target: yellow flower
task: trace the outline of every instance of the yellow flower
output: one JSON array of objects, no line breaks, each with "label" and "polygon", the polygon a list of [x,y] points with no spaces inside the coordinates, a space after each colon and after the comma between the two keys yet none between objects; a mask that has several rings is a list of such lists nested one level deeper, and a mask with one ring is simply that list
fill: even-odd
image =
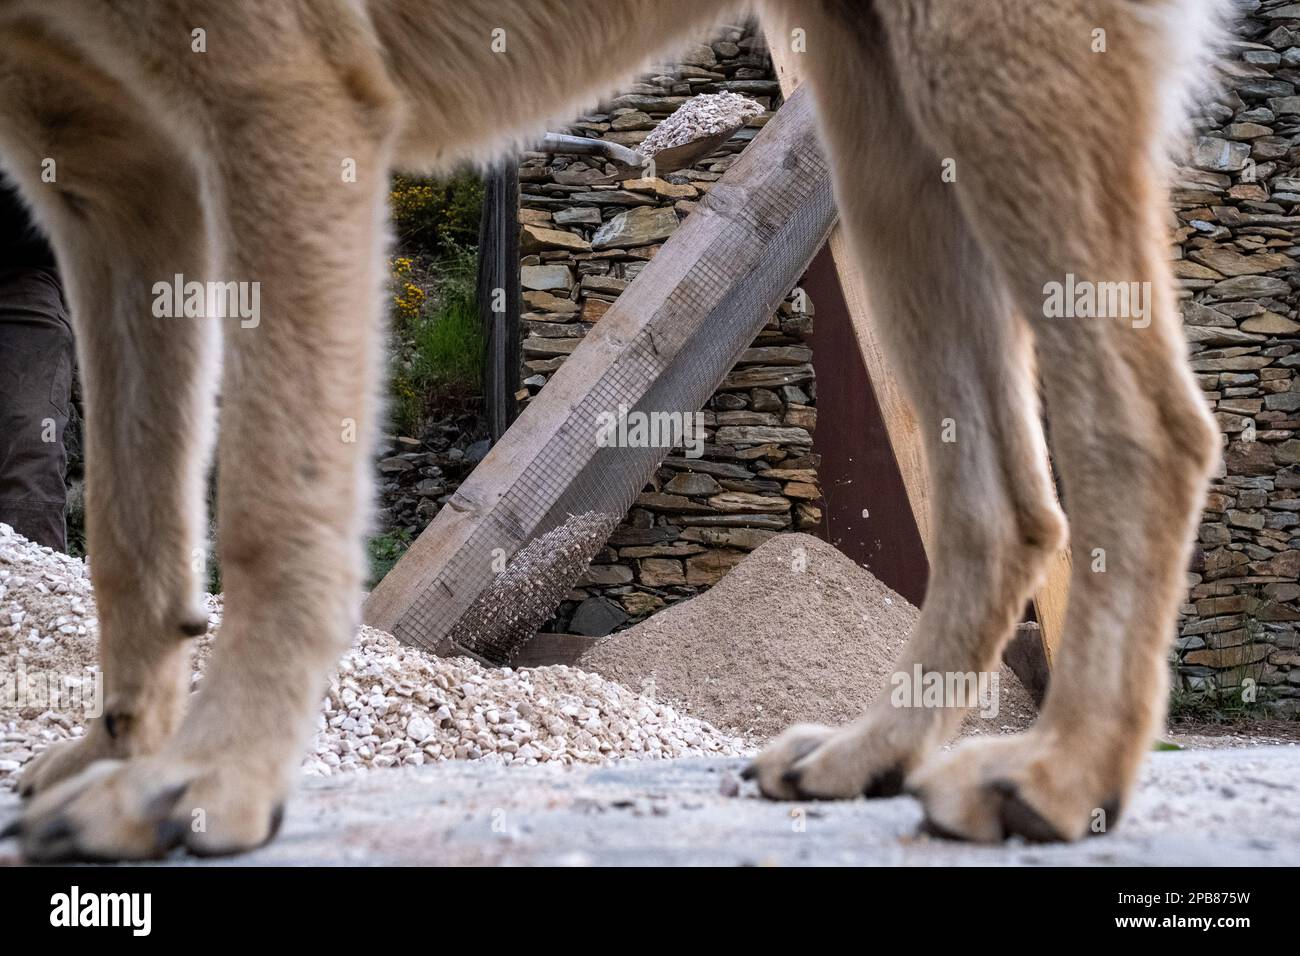
[{"label": "yellow flower", "polygon": [[393,297],[395,315],[399,318],[406,321],[413,321],[419,318],[426,298],[424,290],[409,281],[404,283],[401,292]]}]

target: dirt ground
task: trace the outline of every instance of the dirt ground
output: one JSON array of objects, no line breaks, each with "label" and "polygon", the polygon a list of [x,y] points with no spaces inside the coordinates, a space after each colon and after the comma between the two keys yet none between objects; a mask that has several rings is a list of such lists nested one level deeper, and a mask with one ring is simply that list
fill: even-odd
[{"label": "dirt ground", "polygon": [[[995,847],[973,846],[917,836],[921,807],[911,798],[803,804],[764,801],[737,778],[744,761],[725,759],[621,761],[606,767],[510,766],[460,761],[311,780],[291,803],[283,832],[275,842],[249,855],[210,862],[176,857],[167,863],[191,865],[708,865],[896,865],[951,866],[1152,865],[1273,866],[1300,864],[1300,745],[1153,753],[1123,822],[1110,835],[1070,845],[1035,846],[1017,842]],[[0,827],[17,810],[17,797],[0,794]],[[17,863],[13,842],[0,844],[0,865]]]},{"label": "dirt ground", "polygon": [[1224,722],[1190,721],[1176,721],[1171,723],[1163,740],[1193,749],[1217,749],[1300,744],[1300,720],[1260,719],[1255,720]]}]

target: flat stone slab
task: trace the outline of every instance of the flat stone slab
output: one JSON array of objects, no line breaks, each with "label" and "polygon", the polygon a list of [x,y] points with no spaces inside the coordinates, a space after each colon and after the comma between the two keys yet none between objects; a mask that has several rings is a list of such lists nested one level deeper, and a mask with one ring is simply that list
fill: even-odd
[{"label": "flat stone slab", "polygon": [[[920,806],[910,798],[836,803],[774,803],[757,798],[747,783],[732,797],[743,760],[627,761],[604,767],[504,767],[484,762],[456,762],[309,781],[293,801],[279,839],[254,853],[226,860],[200,861],[178,856],[165,862],[192,865],[534,865],[1115,865],[1222,865],[1263,866],[1300,864],[1300,746],[1154,753],[1124,822],[1110,836],[1065,846],[973,846],[917,836]],[[17,811],[19,800],[10,793],[0,799],[0,827]],[[13,862],[14,843],[0,849],[0,862]]]}]

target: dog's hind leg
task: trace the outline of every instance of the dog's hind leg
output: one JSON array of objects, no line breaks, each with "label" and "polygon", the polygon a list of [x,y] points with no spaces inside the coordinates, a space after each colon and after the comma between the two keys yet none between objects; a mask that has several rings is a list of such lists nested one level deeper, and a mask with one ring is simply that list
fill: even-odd
[{"label": "dog's hind leg", "polygon": [[[894,672],[910,682],[917,664],[929,675],[973,675],[997,670],[1000,651],[1051,555],[1063,542],[1064,525],[1052,493],[1038,413],[1028,331],[957,202],[956,187],[945,179],[944,157],[922,140],[905,110],[879,25],[870,15],[843,22],[800,3],[789,21],[776,9],[768,36],[785,38],[795,27],[805,31],[807,53],[798,56],[814,89],[834,164],[837,198],[856,262],[863,269],[879,334],[918,419],[932,491],[931,579],[920,618]],[[892,682],[881,690],[861,719],[838,730],[809,726],[792,727],[768,746],[750,768],[765,795],[780,798],[837,798],[898,793],[905,777],[929,751],[953,735],[975,699],[934,707],[904,705]]]},{"label": "dog's hind leg", "polygon": [[212,417],[210,332],[198,320],[156,316],[151,285],[180,273],[198,279],[207,269],[205,236],[194,177],[183,156],[143,120],[121,88],[67,49],[34,29],[13,27],[0,38],[0,154],[55,244],[75,325],[86,404],[87,534],[100,627],[100,658],[104,681],[103,716],[89,721],[85,736],[50,748],[25,769],[21,783],[25,794],[43,790],[101,758],[131,756],[155,751],[175,728],[191,678],[187,638],[206,630],[207,616],[200,601],[205,515],[205,474]]},{"label": "dog's hind leg", "polygon": [[[910,111],[938,153],[956,158],[960,204],[1035,331],[1055,455],[1070,523],[1073,571],[1065,629],[1040,720],[1024,735],[968,742],[925,763],[909,782],[923,797],[930,826],[937,832],[983,841],[1017,834],[1032,840],[1074,839],[1109,828],[1126,801],[1164,713],[1168,662],[1192,537],[1217,447],[1217,433],[1188,367],[1169,260],[1160,134],[1172,95],[1163,70],[1191,39],[1176,35],[1168,16],[1196,8],[1167,0],[1100,0],[1087,4],[1057,0],[991,0],[976,7],[958,0],[880,0]],[[1095,44],[1104,30],[1105,53]]]}]

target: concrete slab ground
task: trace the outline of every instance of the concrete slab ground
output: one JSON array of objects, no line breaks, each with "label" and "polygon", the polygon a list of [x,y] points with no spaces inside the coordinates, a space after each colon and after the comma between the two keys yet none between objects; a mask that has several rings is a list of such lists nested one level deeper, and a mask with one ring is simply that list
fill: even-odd
[{"label": "concrete slab ground", "polygon": [[[741,760],[628,761],[602,768],[543,766],[508,768],[481,762],[452,762],[405,770],[387,770],[309,782],[292,802],[279,840],[249,855],[201,865],[244,864],[291,865],[814,865],[921,866],[1182,865],[1267,866],[1300,864],[1300,746],[1154,753],[1126,819],[1113,834],[1074,845],[975,847],[916,836],[921,809],[912,799],[806,804],[771,803],[755,797],[746,783],[734,797]],[[16,796],[0,797],[0,827],[19,809]],[[0,851],[12,863],[15,846],[10,841]],[[177,856],[169,862],[197,866],[199,861]]]}]

